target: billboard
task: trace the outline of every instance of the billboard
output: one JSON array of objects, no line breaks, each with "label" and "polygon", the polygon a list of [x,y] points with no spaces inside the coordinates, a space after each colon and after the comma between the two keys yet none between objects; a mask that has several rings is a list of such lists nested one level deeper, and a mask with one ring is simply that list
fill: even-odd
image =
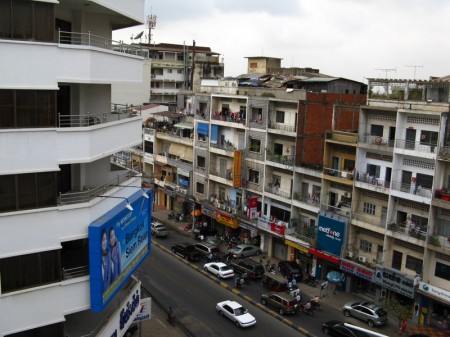
[{"label": "billboard", "polygon": [[90,280],[91,310],[96,311],[101,311],[120,289],[139,265],[150,254],[151,232],[150,227],[152,198],[149,192],[149,199],[142,197],[142,189],[128,198],[133,210],[131,211],[125,207],[125,201],[112,209],[96,220],[89,227],[89,258]]},{"label": "billboard", "polygon": [[346,223],[344,219],[337,217],[337,219],[321,214],[320,213],[318,221],[317,244],[316,249],[320,251],[324,251],[332,254],[336,256],[340,256],[342,247],[344,243],[345,235],[345,229]]}]

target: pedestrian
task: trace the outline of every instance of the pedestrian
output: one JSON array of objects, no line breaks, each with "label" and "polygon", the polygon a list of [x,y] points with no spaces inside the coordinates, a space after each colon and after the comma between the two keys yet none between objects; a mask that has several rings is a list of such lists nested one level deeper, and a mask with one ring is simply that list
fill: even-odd
[{"label": "pedestrian", "polygon": [[301,303],[301,299],[300,292],[298,291],[295,297],[296,302],[299,304]]},{"label": "pedestrian", "polygon": [[401,320],[401,325],[399,331],[399,335],[402,336],[405,334],[406,334],[407,325],[407,321],[406,318],[403,318],[402,322]]}]

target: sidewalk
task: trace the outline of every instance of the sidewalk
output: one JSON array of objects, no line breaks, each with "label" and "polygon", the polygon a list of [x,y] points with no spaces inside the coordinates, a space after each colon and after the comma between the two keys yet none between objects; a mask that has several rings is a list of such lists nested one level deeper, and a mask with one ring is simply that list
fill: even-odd
[{"label": "sidewalk", "polygon": [[[371,300],[358,294],[342,292],[333,293],[333,289],[331,287],[321,291],[320,287],[313,287],[303,283],[297,283],[301,292],[302,297],[311,298],[317,295],[321,296],[321,302],[322,306],[325,311],[327,306],[335,309],[340,312],[344,304],[349,302],[361,300]],[[176,230],[181,234],[191,237],[193,237],[191,230],[187,231],[184,228],[185,222],[177,222],[173,220],[168,220],[168,215],[171,211],[167,210],[155,209],[153,214],[153,218],[166,225],[169,229]],[[446,331],[427,326],[419,326],[410,320],[408,322],[407,337],[411,334],[421,334],[430,337],[449,337],[450,334]],[[397,319],[391,318],[385,327],[375,328],[374,331],[391,336],[398,336],[398,332],[399,328]],[[273,257],[269,257],[265,256],[259,256],[256,258],[266,261],[270,260],[270,263],[278,263],[279,259]],[[345,317],[342,313],[342,317],[337,319],[344,321]],[[220,248],[225,249],[225,247]]]}]

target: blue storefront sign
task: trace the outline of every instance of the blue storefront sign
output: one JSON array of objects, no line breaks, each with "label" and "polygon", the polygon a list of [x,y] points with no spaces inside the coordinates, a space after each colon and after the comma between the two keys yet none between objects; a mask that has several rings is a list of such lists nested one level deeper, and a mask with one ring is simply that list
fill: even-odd
[{"label": "blue storefront sign", "polygon": [[340,256],[342,248],[344,242],[346,221],[340,217],[336,218],[331,217],[320,213],[318,221],[317,244],[316,250],[327,252],[336,256]]},{"label": "blue storefront sign", "polygon": [[142,191],[138,191],[128,198],[133,209],[132,212],[123,206],[123,202],[93,222],[89,227],[89,260],[90,278],[91,310],[99,312],[105,307],[140,264],[150,253],[151,232],[150,227],[152,198],[149,192],[149,199],[142,197]]}]

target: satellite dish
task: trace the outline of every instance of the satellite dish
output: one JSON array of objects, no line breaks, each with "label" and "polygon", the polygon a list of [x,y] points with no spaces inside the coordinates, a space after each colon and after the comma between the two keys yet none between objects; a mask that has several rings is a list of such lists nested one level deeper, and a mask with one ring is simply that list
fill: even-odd
[{"label": "satellite dish", "polygon": [[134,40],[140,39],[142,36],[144,32],[145,31],[141,31],[138,35],[137,34],[135,38],[134,36]]}]

